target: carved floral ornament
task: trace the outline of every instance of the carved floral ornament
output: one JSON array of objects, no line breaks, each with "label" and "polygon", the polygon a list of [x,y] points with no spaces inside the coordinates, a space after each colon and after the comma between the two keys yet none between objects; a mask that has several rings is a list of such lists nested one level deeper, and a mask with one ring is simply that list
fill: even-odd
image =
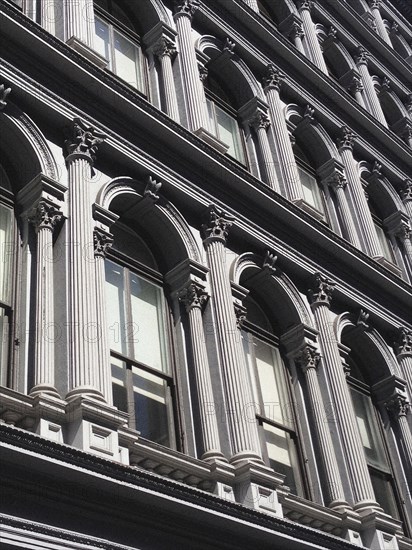
[{"label": "carved floral ornament", "polygon": [[153,48],[153,53],[160,58],[167,56],[173,58],[176,53],[176,47],[174,42],[163,35],[156,43]]},{"label": "carved floral ornament", "polygon": [[296,361],[301,367],[305,373],[308,369],[317,369],[320,359],[320,355],[316,348],[310,345],[306,345],[302,350],[298,356]]},{"label": "carved floral ornament", "polygon": [[316,273],[313,277],[312,286],[308,291],[309,296],[311,304],[317,303],[321,303],[325,304],[329,306],[331,302],[333,292],[335,288],[335,284],[330,280],[320,273]]},{"label": "carved floral ornament", "polygon": [[279,92],[281,84],[284,80],[285,76],[274,64],[269,64],[266,69],[266,72],[263,78],[263,84],[264,88],[271,89],[275,89]]},{"label": "carved floral ornament", "polygon": [[402,394],[395,394],[389,401],[385,403],[385,405],[389,412],[393,414],[395,417],[406,416],[410,408],[410,404],[406,396]]},{"label": "carved floral ornament", "polygon": [[1,84],[0,87],[0,111],[4,109],[6,107],[7,103],[6,99],[11,92],[11,88],[6,88],[4,84]]},{"label": "carved floral ornament", "polygon": [[43,229],[47,229],[53,231],[55,227],[60,221],[62,217],[62,213],[58,209],[57,207],[44,199],[40,199],[40,200],[37,204],[32,210],[29,214],[28,221],[35,227],[36,231]]},{"label": "carved floral ornament", "polygon": [[369,319],[370,315],[366,310],[360,309],[357,321],[357,326],[365,330],[369,329]]},{"label": "carved floral ornament", "polygon": [[341,129],[340,133],[340,137],[337,141],[338,148],[344,148],[353,149],[354,142],[356,137],[356,134],[347,126],[343,126]]},{"label": "carved floral ornament", "polygon": [[174,0],[173,6],[174,10],[174,15],[185,15],[192,18],[195,12],[198,8],[200,4],[199,4],[198,0]]},{"label": "carved floral ornament", "polygon": [[258,109],[249,121],[249,125],[255,129],[256,130],[262,128],[266,131],[270,125],[270,121],[267,113],[260,109]]},{"label": "carved floral ornament", "polygon": [[247,311],[246,307],[242,304],[238,303],[234,303],[234,310],[236,319],[236,323],[238,328],[241,329],[247,317]]},{"label": "carved floral ornament", "polygon": [[400,191],[400,194],[403,201],[412,201],[412,180],[410,179],[406,179],[403,183],[403,185]]},{"label": "carved floral ornament", "polygon": [[71,155],[79,155],[86,156],[93,163],[95,162],[98,146],[102,143],[105,138],[105,134],[99,131],[92,126],[88,126],[78,118],[75,118],[67,131],[67,138],[64,143],[66,159]]},{"label": "carved floral ornament", "polygon": [[205,216],[206,222],[202,225],[201,230],[204,241],[222,241],[225,245],[229,230],[232,225],[234,218],[220,210],[214,205],[210,205]]},{"label": "carved floral ornament", "polygon": [[400,327],[394,345],[395,350],[397,355],[406,354],[412,356],[412,331],[404,327]]},{"label": "carved floral ornament", "polygon": [[262,269],[267,271],[271,274],[275,274],[277,270],[275,265],[277,261],[277,257],[274,253],[269,250],[267,250],[265,254],[265,256],[263,260]]},{"label": "carved floral ornament", "polygon": [[111,234],[96,227],[93,234],[94,253],[95,257],[107,258],[106,257],[108,250],[112,245],[113,241],[113,237]]},{"label": "carved floral ornament", "polygon": [[326,181],[327,185],[336,190],[337,189],[343,189],[347,186],[347,181],[344,175],[335,171],[332,175],[327,178]]},{"label": "carved floral ornament", "polygon": [[362,46],[359,46],[356,51],[355,58],[355,62],[359,64],[367,64],[370,55],[368,51]]},{"label": "carved floral ornament", "polygon": [[179,300],[183,303],[186,308],[186,311],[190,311],[191,309],[196,308],[202,309],[206,303],[208,299],[208,295],[205,290],[204,286],[197,282],[190,281],[190,283],[179,292],[178,296]]},{"label": "carved floral ornament", "polygon": [[310,11],[312,9],[314,2],[313,0],[297,0],[297,6],[299,10],[308,10]]}]

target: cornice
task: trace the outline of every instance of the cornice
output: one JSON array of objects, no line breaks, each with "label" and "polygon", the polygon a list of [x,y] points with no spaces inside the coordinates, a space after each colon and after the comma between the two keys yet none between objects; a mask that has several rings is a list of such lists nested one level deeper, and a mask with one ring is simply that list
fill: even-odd
[{"label": "cornice", "polygon": [[[250,527],[262,527],[276,533],[316,545],[323,544],[326,549],[333,550],[354,549],[358,547],[342,539],[305,526],[299,525],[287,520],[266,514],[231,501],[225,500],[213,494],[202,491],[163,477],[157,474],[151,473],[102,458],[60,443],[45,439],[35,434],[13,427],[1,423],[0,430],[1,452],[5,455],[7,451],[14,454],[29,453],[33,459],[48,461],[48,475],[52,475],[54,466],[59,466],[58,471],[61,476],[61,468],[73,466],[80,469],[83,474],[98,475],[102,483],[106,480],[124,483],[137,488],[147,489],[153,493],[195,506],[198,513],[213,511],[225,516],[229,520],[244,521],[250,523]],[[0,517],[6,524],[17,525],[18,520],[4,515]],[[29,531],[36,523],[29,522],[26,527]],[[3,458],[3,473],[7,463]],[[48,528],[44,525],[43,532],[47,532]],[[33,468],[30,476],[34,475]]]}]

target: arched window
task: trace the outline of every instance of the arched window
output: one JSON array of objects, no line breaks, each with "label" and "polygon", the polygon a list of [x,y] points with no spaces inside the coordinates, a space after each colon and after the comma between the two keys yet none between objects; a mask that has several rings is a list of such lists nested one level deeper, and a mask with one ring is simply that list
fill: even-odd
[{"label": "arched window", "polygon": [[[107,314],[109,321],[108,331],[111,353],[111,362],[114,405],[123,411],[129,413],[130,427],[139,431],[141,436],[169,447],[176,447],[176,441],[174,425],[174,382],[169,340],[171,336],[168,319],[169,313],[163,289],[163,280],[151,253],[143,241],[135,234],[124,228],[118,227],[115,232],[114,245],[110,258],[106,260],[106,292]],[[125,247],[133,241],[133,246]]]},{"label": "arched window", "polygon": [[400,514],[396,494],[396,489],[389,457],[384,438],[381,419],[372,397],[367,379],[363,374],[365,369],[361,368],[359,357],[358,359],[353,350],[347,359],[351,371],[347,381],[350,385],[350,391],[360,434],[376,499],[385,512],[395,518],[400,520]]},{"label": "arched window", "polygon": [[11,348],[10,343],[12,331],[11,329],[13,320],[13,278],[12,274],[15,272],[16,244],[15,224],[12,197],[8,180],[4,171],[0,165],[0,363],[1,369],[0,384],[4,386],[8,386],[8,367],[10,364],[10,358]]},{"label": "arched window", "polygon": [[144,59],[141,49],[140,42],[132,16],[127,13],[123,7],[113,0],[95,0],[95,47],[97,52],[107,60],[109,70],[135,88],[144,93],[146,92],[146,86],[144,70]]},{"label": "arched window", "polygon": [[262,448],[262,453],[267,464],[277,472],[285,475],[285,483],[295,495],[303,495],[303,485],[301,472],[295,419],[287,373],[279,349],[278,338],[273,334],[273,330],[264,312],[252,298],[248,297],[245,301],[247,309],[247,318],[242,328],[242,335],[243,345],[249,371],[250,380],[257,409],[256,417],[258,422]]},{"label": "arched window", "polygon": [[228,154],[243,164],[246,164],[244,145],[237,118],[237,113],[233,106],[235,104],[233,99],[229,95],[212,76],[208,76],[205,85],[205,90],[209,125],[208,130],[228,147],[227,154]]}]

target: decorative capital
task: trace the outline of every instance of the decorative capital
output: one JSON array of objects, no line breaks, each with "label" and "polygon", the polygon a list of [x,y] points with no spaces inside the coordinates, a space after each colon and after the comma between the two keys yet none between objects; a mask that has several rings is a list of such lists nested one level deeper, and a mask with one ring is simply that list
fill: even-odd
[{"label": "decorative capital", "polygon": [[343,126],[341,129],[340,133],[340,137],[337,141],[338,148],[347,148],[352,150],[356,136],[356,134],[347,126]]},{"label": "decorative capital", "polygon": [[309,298],[312,305],[316,303],[326,304],[329,307],[331,303],[332,295],[335,288],[335,284],[330,280],[320,273],[316,273],[313,277],[312,286],[308,291]]},{"label": "decorative capital", "polygon": [[187,16],[191,19],[198,8],[200,4],[198,0],[174,0],[173,4],[173,8],[174,16],[183,15]]},{"label": "decorative capital", "polygon": [[370,0],[369,4],[371,9],[380,9],[381,0]]},{"label": "decorative capital", "polygon": [[95,227],[93,233],[94,255],[96,257],[106,258],[108,249],[112,246],[113,240],[113,236],[109,233],[99,228]]},{"label": "decorative capital", "polygon": [[358,64],[368,64],[368,60],[370,55],[368,51],[362,46],[358,46],[356,50],[355,57],[355,62]]},{"label": "decorative capital", "polygon": [[396,393],[390,400],[385,403],[387,410],[397,418],[402,416],[406,416],[410,408],[410,404],[406,396],[402,394]]},{"label": "decorative capital", "polygon": [[44,199],[40,199],[40,200],[30,213],[28,217],[28,221],[32,224],[37,232],[43,229],[47,229],[53,232],[55,226],[59,223],[62,218],[62,214],[56,207],[56,206],[48,202]]},{"label": "decorative capital", "polygon": [[394,21],[391,26],[391,28],[390,32],[394,34],[398,34],[399,30],[399,24]]},{"label": "decorative capital", "polygon": [[337,39],[337,30],[334,26],[330,26],[328,32],[328,39],[329,37],[332,41],[336,41]]},{"label": "decorative capital", "polygon": [[297,0],[297,6],[298,10],[306,10],[310,11],[312,9],[314,2],[313,0]]},{"label": "decorative capital", "polygon": [[266,72],[263,78],[263,85],[265,89],[275,89],[279,91],[281,85],[284,80],[285,76],[274,64],[269,64],[266,68]]},{"label": "decorative capital", "polygon": [[190,281],[187,286],[180,291],[178,295],[179,301],[183,303],[185,307],[187,312],[188,312],[194,308],[202,309],[206,303],[208,299],[208,295],[205,290],[204,286],[197,282]]},{"label": "decorative capital", "polygon": [[369,329],[369,324],[368,322],[370,315],[366,310],[361,309],[359,312],[358,318],[356,323],[358,327],[363,328],[361,329],[365,330]]},{"label": "decorative capital", "polygon": [[316,348],[310,345],[306,345],[302,350],[298,356],[296,361],[302,369],[305,374],[308,369],[317,369],[320,359],[320,355]]},{"label": "decorative capital", "polygon": [[412,115],[412,94],[409,94],[406,99],[405,102],[405,107],[410,115]]},{"label": "decorative capital", "polygon": [[94,163],[99,145],[102,143],[106,136],[101,132],[91,126],[87,126],[81,119],[75,118],[67,131],[67,138],[65,141],[65,153],[66,159],[71,155],[81,155],[87,157],[92,164]]},{"label": "decorative capital", "polygon": [[397,355],[406,354],[412,356],[412,331],[404,327],[400,327],[396,336],[396,339],[394,343],[394,348]]},{"label": "decorative capital", "polygon": [[144,197],[148,197],[149,198],[155,202],[159,199],[159,195],[158,194],[161,188],[162,184],[162,183],[157,181],[150,176],[149,176],[147,184],[144,191]]},{"label": "decorative capital", "polygon": [[400,195],[403,201],[412,201],[412,180],[410,179],[406,179],[403,183],[402,187],[400,191]]},{"label": "decorative capital", "polygon": [[235,42],[234,42],[227,37],[224,43],[222,51],[229,55],[231,58],[234,54]]},{"label": "decorative capital", "polygon": [[360,75],[358,74],[353,74],[351,79],[347,86],[348,90],[354,94],[359,93],[357,92],[362,92],[363,88],[363,86]]},{"label": "decorative capital", "polygon": [[395,235],[403,242],[410,239],[411,237],[411,229],[409,225],[406,221],[401,221],[401,222],[396,230]]},{"label": "decorative capital", "polygon": [[292,39],[293,40],[297,38],[301,38],[304,36],[303,25],[302,27],[302,22],[295,20],[291,23],[289,35]]},{"label": "decorative capital", "polygon": [[176,54],[176,47],[173,41],[163,35],[156,43],[153,47],[153,52],[157,57],[161,58],[167,56],[171,58]]},{"label": "decorative capital", "polygon": [[6,107],[7,103],[6,99],[11,92],[11,88],[6,88],[4,84],[1,84],[0,87],[0,111],[2,110]]},{"label": "decorative capital", "polygon": [[371,171],[371,175],[378,179],[380,179],[383,177],[382,170],[382,164],[375,160]]},{"label": "decorative capital", "polygon": [[225,245],[229,230],[232,225],[234,218],[220,210],[214,205],[210,205],[208,208],[205,216],[206,220],[201,229],[204,241],[222,241]]},{"label": "decorative capital", "polygon": [[270,121],[268,116],[267,113],[260,109],[257,109],[255,113],[249,121],[249,125],[255,129],[256,130],[260,129],[258,128],[263,128],[265,131],[270,125]]},{"label": "decorative capital", "polygon": [[325,183],[332,188],[336,190],[337,189],[343,189],[346,187],[347,183],[346,179],[344,175],[335,171],[335,173],[325,180]]},{"label": "decorative capital", "polygon": [[262,269],[267,271],[271,274],[275,274],[277,270],[276,266],[275,265],[277,261],[277,257],[274,253],[269,250],[266,251],[266,252],[263,260]]}]

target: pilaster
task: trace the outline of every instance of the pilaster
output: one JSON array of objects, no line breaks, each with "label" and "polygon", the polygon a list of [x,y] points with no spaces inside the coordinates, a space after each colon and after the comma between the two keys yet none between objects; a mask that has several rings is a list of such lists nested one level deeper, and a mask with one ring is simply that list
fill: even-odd
[{"label": "pilaster", "polygon": [[371,113],[382,124],[387,127],[387,123],[378,98],[368,67],[369,54],[366,49],[359,45],[356,52],[355,61],[361,77],[368,106]]}]

